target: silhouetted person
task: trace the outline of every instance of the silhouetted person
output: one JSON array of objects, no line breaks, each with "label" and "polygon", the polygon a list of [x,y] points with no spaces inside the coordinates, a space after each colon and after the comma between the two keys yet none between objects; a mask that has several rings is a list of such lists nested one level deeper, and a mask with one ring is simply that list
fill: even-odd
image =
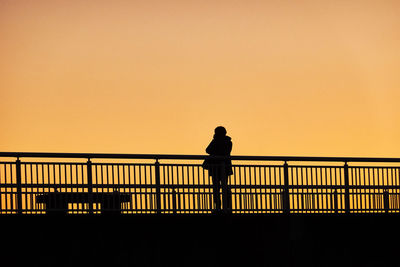
[{"label": "silhouetted person", "polygon": [[[227,189],[227,185],[228,177],[233,174],[231,161],[228,157],[227,159],[210,159],[206,160],[208,164],[208,169],[209,173],[212,178],[213,188],[213,193],[215,209],[217,212],[221,210],[221,203],[220,190],[222,186],[223,194],[227,194],[228,204],[229,207],[230,197],[230,193]],[[206,153],[207,153],[211,156],[222,156],[229,157],[232,149],[232,145],[231,138],[226,135],[226,130],[223,126],[218,126],[214,131],[215,133],[213,139],[206,149]],[[229,192],[224,192],[225,189]]]}]

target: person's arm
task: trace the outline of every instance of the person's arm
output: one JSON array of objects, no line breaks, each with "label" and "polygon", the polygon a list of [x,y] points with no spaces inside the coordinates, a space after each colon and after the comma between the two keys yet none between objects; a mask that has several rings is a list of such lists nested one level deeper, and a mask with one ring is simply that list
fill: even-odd
[{"label": "person's arm", "polygon": [[212,140],[206,149],[206,153],[210,154],[210,155],[215,153],[215,147],[214,140]]},{"label": "person's arm", "polygon": [[230,141],[229,143],[227,153],[228,151],[228,155],[230,155],[232,150],[232,142]]}]

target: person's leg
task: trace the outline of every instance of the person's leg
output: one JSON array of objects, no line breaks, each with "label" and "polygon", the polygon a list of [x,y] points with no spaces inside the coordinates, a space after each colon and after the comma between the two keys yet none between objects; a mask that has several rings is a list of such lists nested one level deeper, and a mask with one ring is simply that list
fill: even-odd
[{"label": "person's leg", "polygon": [[220,190],[221,186],[220,184],[220,180],[218,176],[212,176],[213,188],[213,193],[214,209],[218,211],[221,210],[221,205]]},{"label": "person's leg", "polygon": [[232,193],[228,186],[228,176],[225,176],[221,178],[221,185],[223,198],[222,200],[223,202],[226,201],[226,203],[223,203],[224,210],[226,212],[231,212],[232,208]]}]

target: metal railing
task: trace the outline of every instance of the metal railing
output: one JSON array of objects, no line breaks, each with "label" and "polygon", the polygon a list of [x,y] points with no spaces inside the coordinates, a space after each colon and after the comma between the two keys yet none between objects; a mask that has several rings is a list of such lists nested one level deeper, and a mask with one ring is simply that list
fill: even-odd
[{"label": "metal railing", "polygon": [[[130,214],[139,214],[212,213],[215,209],[212,180],[207,170],[203,169],[201,163],[207,157],[199,155],[105,154],[71,153],[34,153],[0,152],[0,214],[44,214],[48,213],[91,214],[117,213]],[[222,211],[232,213],[397,213],[400,209],[400,158],[294,157],[231,156],[233,175],[229,176],[227,184],[221,187]]]}]

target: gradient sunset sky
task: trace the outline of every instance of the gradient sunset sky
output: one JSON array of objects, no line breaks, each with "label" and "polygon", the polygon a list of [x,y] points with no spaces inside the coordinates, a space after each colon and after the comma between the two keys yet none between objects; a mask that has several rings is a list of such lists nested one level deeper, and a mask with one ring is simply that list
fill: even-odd
[{"label": "gradient sunset sky", "polygon": [[233,155],[351,156],[384,157],[400,157],[400,0],[294,1],[234,1],[139,1],[117,0],[110,1],[68,0],[0,0],[0,151],[143,153],[178,154],[204,154],[216,126],[224,125],[233,140]]}]

